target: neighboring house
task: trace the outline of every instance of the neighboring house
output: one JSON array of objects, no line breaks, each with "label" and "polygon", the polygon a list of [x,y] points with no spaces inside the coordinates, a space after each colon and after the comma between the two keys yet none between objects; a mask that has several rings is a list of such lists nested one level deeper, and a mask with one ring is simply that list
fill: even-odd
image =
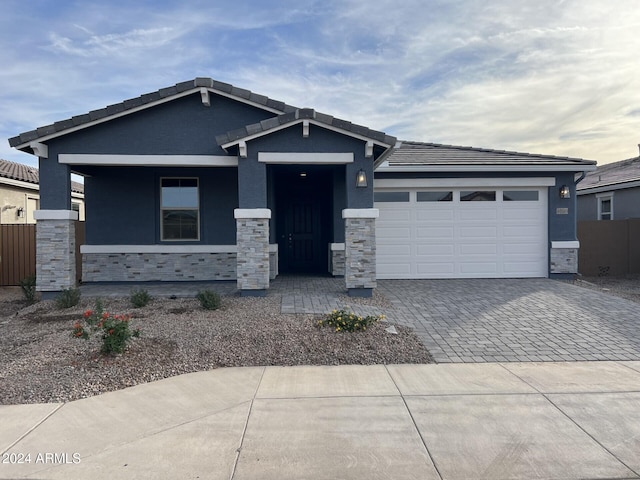
[{"label": "neighboring house", "polygon": [[[34,213],[39,207],[39,178],[38,169],[27,165],[0,159],[0,224],[35,224]],[[72,209],[79,212],[80,219],[84,221],[84,186],[77,182],[71,182]]]},{"label": "neighboring house", "polygon": [[578,220],[622,220],[632,218],[640,218],[640,156],[599,166],[596,171],[590,172],[578,185]]},{"label": "neighboring house", "polygon": [[577,259],[575,178],[595,168],[595,163],[579,159],[400,141],[390,135],[309,109],[301,109],[209,78],[198,78],[10,138],[10,146],[40,157],[41,208],[38,212],[38,289],[48,294],[75,285],[74,226],[69,189],[71,172],[85,176],[87,216],[85,245],[81,245],[83,282],[235,280],[242,295],[263,295],[279,272],[343,275],[349,295],[370,296],[378,278],[449,278],[560,277],[577,273]]}]

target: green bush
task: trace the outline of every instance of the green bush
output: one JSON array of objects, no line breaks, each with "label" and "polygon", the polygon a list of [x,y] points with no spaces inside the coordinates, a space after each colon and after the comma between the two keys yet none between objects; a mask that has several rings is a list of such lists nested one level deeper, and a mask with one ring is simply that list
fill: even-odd
[{"label": "green bush", "polygon": [[82,321],[77,321],[73,326],[72,336],[76,338],[88,339],[95,332],[101,331],[102,346],[101,353],[106,354],[123,353],[128,343],[131,338],[140,336],[140,330],[131,330],[129,324],[130,317],[128,314],[122,315],[114,315],[104,311],[101,300],[97,299],[94,310],[86,310],[83,315],[87,327],[83,326]]},{"label": "green bush", "polygon": [[68,289],[63,289],[56,299],[56,305],[61,309],[71,308],[72,307],[78,305],[81,295],[79,288],[70,288]]},{"label": "green bush", "polygon": [[28,303],[31,304],[36,301],[36,275],[31,275],[19,281],[19,283],[22,291]]},{"label": "green bush", "polygon": [[359,316],[345,309],[341,309],[339,310],[334,310],[322,319],[318,321],[318,326],[329,326],[335,329],[336,332],[344,331],[353,332],[359,330],[365,330],[371,325],[385,318],[384,315],[374,316],[370,315],[365,317]]},{"label": "green bush", "polygon": [[200,301],[202,308],[209,310],[215,310],[219,308],[221,304],[221,298],[219,294],[210,290],[205,290],[199,292],[195,297]]},{"label": "green bush", "polygon": [[144,289],[132,289],[130,296],[130,302],[134,308],[140,308],[146,306],[152,299],[151,295]]}]

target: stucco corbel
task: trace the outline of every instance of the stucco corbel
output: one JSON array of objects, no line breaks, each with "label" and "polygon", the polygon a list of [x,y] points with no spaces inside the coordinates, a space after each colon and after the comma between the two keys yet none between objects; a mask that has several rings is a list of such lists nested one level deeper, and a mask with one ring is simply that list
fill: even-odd
[{"label": "stucco corbel", "polygon": [[48,158],[48,147],[46,144],[38,142],[31,142],[29,146],[33,151],[36,156],[43,158]]}]

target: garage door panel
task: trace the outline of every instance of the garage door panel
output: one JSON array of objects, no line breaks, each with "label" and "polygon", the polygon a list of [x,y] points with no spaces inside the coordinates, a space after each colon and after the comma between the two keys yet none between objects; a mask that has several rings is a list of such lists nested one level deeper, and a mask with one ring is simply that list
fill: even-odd
[{"label": "garage door panel", "polygon": [[434,244],[418,244],[416,247],[416,253],[418,257],[431,256],[441,256],[445,255],[449,256],[453,256],[455,252],[455,248],[453,244],[432,243]]},{"label": "garage door panel", "polygon": [[416,273],[420,275],[436,275],[441,276],[446,275],[451,276],[455,274],[455,270],[453,262],[440,262],[436,263],[434,262],[432,263],[418,263],[416,266]]},{"label": "garage door panel", "polygon": [[[459,210],[458,219],[461,221],[495,221],[498,217],[498,213],[496,207],[490,207],[492,208],[464,208]],[[472,205],[474,207],[477,205]]]},{"label": "garage door panel", "polygon": [[448,209],[445,210],[441,209],[426,209],[424,210],[416,210],[416,220],[419,222],[425,222],[429,223],[443,221],[454,221],[454,209]]},{"label": "garage door panel", "polygon": [[435,226],[433,227],[418,227],[415,229],[416,233],[416,239],[419,241],[433,239],[440,241],[445,240],[452,240],[454,237],[454,226],[447,227]]},{"label": "garage door panel", "polygon": [[498,228],[494,226],[460,226],[459,231],[459,235],[462,240],[471,239],[496,239],[498,234]]},{"label": "garage door panel", "polygon": [[547,188],[533,189],[538,191],[538,201],[503,201],[503,190],[515,190],[495,188],[497,201],[471,202],[461,202],[459,191],[475,191],[471,186],[463,189],[452,189],[453,193],[446,202],[416,201],[418,191],[424,192],[430,189],[406,189],[412,191],[409,202],[399,203],[375,203],[381,214],[377,221],[377,238],[378,278],[455,278],[546,277],[548,273]]},{"label": "garage door panel", "polygon": [[376,227],[376,236],[378,240],[383,239],[409,239],[411,236],[411,229],[408,227],[395,227],[392,226],[388,227]]}]

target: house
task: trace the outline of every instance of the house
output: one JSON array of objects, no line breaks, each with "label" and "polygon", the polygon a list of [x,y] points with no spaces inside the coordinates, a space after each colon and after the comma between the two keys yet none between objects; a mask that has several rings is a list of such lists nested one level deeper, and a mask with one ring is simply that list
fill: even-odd
[{"label": "house", "polygon": [[[35,224],[34,213],[39,207],[39,178],[38,169],[27,165],[0,159],[0,224]],[[71,182],[72,209],[78,212],[80,219],[84,220],[84,185],[77,182]]]},{"label": "house", "polygon": [[370,296],[378,278],[447,278],[560,277],[577,273],[575,178],[596,168],[594,162],[579,159],[413,142],[399,142],[393,136],[306,108],[299,108],[208,78],[195,79],[9,138],[10,146],[40,157],[41,209],[35,214],[38,222],[38,290],[47,294],[75,285],[73,220],[78,214],[70,209],[69,180],[71,172],[86,177],[86,244],[82,246],[82,282],[117,282],[235,280],[242,295],[263,295],[279,273],[327,273],[344,277],[346,291],[353,296]]},{"label": "house", "polygon": [[622,220],[632,218],[640,218],[640,156],[600,166],[594,171],[588,173],[578,185],[577,193],[578,197],[578,220]]}]

